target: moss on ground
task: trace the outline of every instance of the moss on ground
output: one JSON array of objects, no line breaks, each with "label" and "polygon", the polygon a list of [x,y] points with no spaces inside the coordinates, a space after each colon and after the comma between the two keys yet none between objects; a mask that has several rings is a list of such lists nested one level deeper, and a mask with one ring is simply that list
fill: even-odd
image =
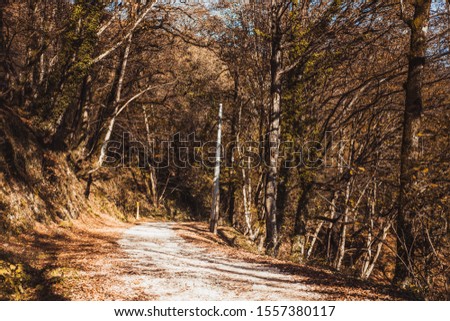
[{"label": "moss on ground", "polygon": [[[60,269],[50,270],[45,268],[39,269],[32,267],[23,260],[8,253],[0,252],[0,300],[5,301],[19,301],[42,300],[65,300],[65,298],[53,293],[52,286],[63,282],[65,275],[64,273],[65,269]],[[70,274],[73,275],[73,270]]]}]

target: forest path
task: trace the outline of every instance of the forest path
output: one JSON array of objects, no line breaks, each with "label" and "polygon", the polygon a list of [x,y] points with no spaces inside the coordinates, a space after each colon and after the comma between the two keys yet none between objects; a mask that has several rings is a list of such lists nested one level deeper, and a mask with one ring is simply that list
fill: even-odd
[{"label": "forest path", "polygon": [[127,265],[132,265],[134,271],[133,275],[123,275],[121,280],[145,297],[160,300],[319,300],[323,298],[307,285],[301,283],[292,276],[266,264],[252,263],[231,256],[213,249],[202,247],[187,241],[177,234],[174,223],[145,223],[126,230],[119,242],[122,249],[128,256]]}]

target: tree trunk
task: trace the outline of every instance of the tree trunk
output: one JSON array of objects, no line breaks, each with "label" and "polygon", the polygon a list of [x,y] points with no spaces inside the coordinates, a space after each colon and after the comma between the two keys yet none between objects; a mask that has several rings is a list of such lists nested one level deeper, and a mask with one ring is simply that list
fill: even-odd
[{"label": "tree trunk", "polygon": [[345,202],[344,200],[345,208],[344,212],[342,215],[342,225],[340,233],[340,237],[339,244],[337,252],[335,259],[334,266],[338,272],[341,268],[345,253],[346,242],[347,224],[350,204],[349,203],[351,188],[352,183],[352,179],[351,177],[347,183],[345,194]]},{"label": "tree trunk", "polygon": [[83,82],[83,86],[80,95],[79,110],[78,118],[74,124],[73,139],[71,143],[71,148],[74,149],[78,148],[82,145],[82,149],[80,152],[81,159],[85,153],[84,150],[86,146],[87,135],[89,124],[89,118],[91,105],[88,100],[90,88],[92,87],[91,76],[87,75]]},{"label": "tree trunk", "polygon": [[332,253],[332,243],[334,227],[334,220],[336,216],[336,201],[338,197],[338,193],[334,192],[332,198],[332,200],[330,204],[330,217],[331,221],[329,222],[327,238],[327,247],[326,256],[328,261],[331,261]]},{"label": "tree trunk", "polygon": [[272,37],[271,46],[271,55],[270,66],[271,70],[270,99],[271,99],[270,106],[268,141],[266,152],[267,167],[265,193],[265,207],[266,233],[265,246],[267,254],[272,255],[276,255],[276,248],[278,244],[277,215],[277,206],[276,206],[278,178],[278,162],[280,139],[281,93],[281,73],[282,55],[281,46],[282,36],[280,28],[281,20],[279,13],[279,7],[274,0],[272,0],[271,11],[271,33]]},{"label": "tree trunk", "polygon": [[[150,184],[148,184],[147,180],[146,182],[149,186],[150,194],[152,201],[154,207],[157,208],[159,207],[159,198],[157,188],[157,180],[156,171],[155,167],[150,164],[149,165],[149,176]],[[150,132],[150,127],[148,119],[147,110],[146,112],[146,107],[143,103],[142,107],[143,113],[146,132],[147,146],[148,150],[149,150],[152,144]]]},{"label": "tree trunk", "polygon": [[220,200],[220,192],[219,188],[220,176],[221,152],[221,146],[222,124],[222,104],[219,105],[218,128],[217,137],[216,152],[215,167],[213,185],[212,201],[210,221],[210,232],[217,234],[217,227],[219,218]]},{"label": "tree trunk", "polygon": [[324,223],[324,221],[321,221],[318,225],[312,238],[311,243],[308,249],[306,256],[306,260],[308,260],[312,254],[314,250],[315,244],[318,238],[318,236],[322,227]]},{"label": "tree trunk", "polygon": [[276,202],[277,214],[277,229],[280,234],[283,225],[285,221],[285,211],[289,195],[288,187],[288,183],[290,175],[291,174],[290,169],[282,164],[280,170],[277,191],[277,198]]},{"label": "tree trunk", "polygon": [[8,73],[9,75],[8,58],[6,52],[6,41],[3,28],[4,23],[3,22],[4,17],[3,12],[6,5],[8,1],[2,1],[0,4],[0,105],[3,109],[5,97],[4,96],[8,90],[9,86]]},{"label": "tree trunk", "polygon": [[72,147],[72,143],[77,139],[74,136],[82,118],[83,110],[85,105],[86,97],[88,89],[87,87],[88,83],[88,74],[83,78],[79,93],[78,98],[74,101],[70,103],[64,111],[59,124],[55,133],[52,138],[52,145],[55,149],[62,150],[68,149]]},{"label": "tree trunk", "polygon": [[239,104],[239,107],[237,123],[237,131],[235,135],[236,139],[236,149],[239,155],[239,166],[241,167],[242,179],[243,182],[242,187],[243,202],[244,210],[244,217],[246,225],[244,234],[249,236],[252,241],[256,240],[257,234],[253,233],[252,222],[252,216],[251,212],[252,202],[251,169],[251,157],[248,157],[248,169],[245,168],[244,163],[240,163],[243,161],[243,152],[240,139],[241,132],[242,126],[242,114],[243,104]]},{"label": "tree trunk", "polygon": [[117,115],[119,108],[119,104],[121,97],[121,93],[123,85],[123,81],[125,76],[128,59],[131,45],[132,41],[132,34],[130,34],[124,53],[122,60],[119,79],[118,81],[115,98],[113,103],[114,107],[114,111],[111,117],[105,137],[102,145],[98,162],[98,167],[101,167],[106,157],[108,141],[109,141],[112,135]]},{"label": "tree trunk", "polygon": [[243,184],[242,188],[243,198],[244,210],[244,214],[246,225],[246,232],[250,237],[250,239],[254,240],[255,238],[252,227],[251,206],[251,183],[249,178],[246,172],[245,168],[242,168]]},{"label": "tree trunk", "polygon": [[[50,111],[54,112],[60,110],[60,116],[56,124],[56,130],[51,139],[51,144],[53,148],[60,150],[66,150],[73,147],[72,144],[77,141],[76,131],[79,127],[83,112],[85,95],[87,91],[87,83],[89,75],[92,71],[90,63],[86,63],[86,61],[91,61],[97,39],[95,30],[99,27],[100,19],[100,13],[103,9],[102,5],[98,3],[76,2],[68,21],[68,26],[65,30],[63,38],[63,45],[67,48],[63,52],[61,59],[59,63],[60,67],[55,70],[53,75],[56,79],[51,86],[48,86],[44,97],[49,98],[49,103],[44,105],[51,106]],[[32,47],[37,46],[36,42]],[[48,110],[48,106],[43,108]]]},{"label": "tree trunk", "polygon": [[368,226],[368,232],[366,242],[366,252],[364,256],[360,277],[363,279],[367,279],[366,274],[372,259],[372,250],[373,238],[374,222],[374,218],[376,214],[377,187],[376,181],[374,178],[373,194],[370,203],[369,216],[367,224]]},{"label": "tree trunk", "polygon": [[292,240],[292,247],[291,254],[295,261],[302,262],[305,255],[306,237],[306,222],[308,215],[308,204],[310,191],[312,190],[313,184],[312,182],[307,182],[303,185],[303,189],[300,197],[298,201],[295,215],[294,228]]},{"label": "tree trunk", "polygon": [[231,124],[231,142],[228,146],[227,157],[227,165],[229,169],[228,182],[228,187],[227,203],[228,201],[227,211],[229,223],[233,226],[235,225],[235,219],[234,215],[235,209],[235,193],[237,189],[236,185],[236,181],[235,177],[236,173],[233,166],[234,160],[234,150],[236,146],[237,142],[237,125],[240,121],[241,111],[239,96],[239,73],[235,71],[234,78],[233,113]]},{"label": "tree trunk", "polygon": [[410,41],[408,74],[405,86],[405,106],[403,122],[403,130],[400,159],[400,184],[396,232],[397,236],[397,256],[394,279],[394,283],[402,287],[408,287],[412,284],[414,261],[414,219],[417,214],[414,205],[416,195],[415,190],[418,176],[419,154],[419,134],[423,109],[422,89],[423,85],[425,58],[427,47],[427,33],[430,16],[431,0],[415,0],[414,4],[414,15],[412,20],[408,22],[410,29]]},{"label": "tree trunk", "polygon": [[369,278],[373,270],[381,252],[383,245],[388,233],[389,228],[390,230],[391,224],[387,223],[382,227],[378,242],[377,244],[375,253],[371,259],[370,256],[363,266],[363,268],[360,275],[361,279],[365,280]]}]

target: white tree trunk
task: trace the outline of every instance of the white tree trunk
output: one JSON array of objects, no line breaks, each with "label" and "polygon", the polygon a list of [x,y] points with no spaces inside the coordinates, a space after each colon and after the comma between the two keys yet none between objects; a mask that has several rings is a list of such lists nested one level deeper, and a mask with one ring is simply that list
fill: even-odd
[{"label": "white tree trunk", "polygon": [[219,104],[218,129],[217,135],[216,154],[215,165],[213,186],[212,201],[210,221],[210,232],[217,234],[217,228],[219,217],[219,213],[220,195],[219,191],[220,185],[219,186],[220,176],[221,152],[221,146],[222,124],[222,108],[223,110],[222,104]]},{"label": "white tree trunk", "polygon": [[312,253],[317,239],[321,229],[324,223],[322,220],[317,227],[314,234],[309,248],[307,252],[306,259],[309,259]]},{"label": "white tree trunk", "polygon": [[361,274],[361,278],[364,279],[368,279],[373,271],[375,265],[378,259],[380,254],[389,229],[390,229],[391,225],[391,223],[386,223],[382,229],[382,230],[376,249],[375,254],[372,259],[370,263],[371,264],[368,264],[366,268]]},{"label": "white tree trunk", "polygon": [[102,145],[98,162],[98,167],[102,166],[106,157],[108,141],[109,141],[112,135],[116,119],[118,115],[119,107],[119,102],[121,98],[121,93],[128,60],[131,45],[132,41],[132,34],[130,34],[125,51],[123,57],[117,89],[113,104],[114,104],[114,112],[108,126],[108,128]]},{"label": "white tree trunk", "polygon": [[[330,221],[328,229],[329,229],[329,232],[327,240],[327,259],[331,261],[331,241],[333,225],[334,223],[331,221]],[[333,220],[335,219],[336,213],[336,200],[338,196],[339,195],[335,192],[333,195],[332,200],[330,204],[330,219]]]},{"label": "white tree trunk", "polygon": [[247,232],[250,237],[250,239],[254,240],[255,236],[253,232],[251,220],[252,220],[251,213],[251,185],[247,176],[247,174],[244,168],[243,167],[242,172],[244,183],[242,189],[243,194],[244,212],[246,227]]},{"label": "white tree trunk", "polygon": [[[150,188],[151,198],[154,206],[157,208],[159,207],[159,200],[157,188],[156,174],[156,170],[153,166],[149,165],[150,167],[149,171],[150,175]],[[143,112],[146,131],[146,135],[148,147],[149,149],[152,143],[150,132],[150,126],[148,120],[148,118],[145,105],[143,104],[142,106]]]},{"label": "white tree trunk", "polygon": [[[352,187],[353,177],[350,177],[348,181],[346,186],[345,197],[344,201],[345,207],[342,220],[342,227],[341,231],[339,244],[338,249],[334,263],[334,267],[339,271],[341,268],[343,260],[345,255],[346,237],[348,217],[350,210],[350,206],[349,201]],[[350,144],[351,148],[348,159],[348,164],[352,164],[352,157],[354,149],[354,140],[352,139]],[[343,166],[340,166],[340,172],[343,173]],[[340,152],[343,153],[343,145]],[[339,157],[342,159],[342,155]]]},{"label": "white tree trunk", "polygon": [[375,214],[376,205],[377,191],[377,184],[374,178],[374,185],[372,194],[372,198],[370,202],[369,221],[368,229],[368,233],[366,241],[366,251],[362,265],[360,277],[364,280],[367,272],[372,259],[373,232],[374,226],[374,222],[373,218]]},{"label": "white tree trunk", "polygon": [[345,196],[345,205],[346,203],[345,209],[343,214],[341,234],[340,235],[340,240],[338,250],[335,261],[335,267],[338,272],[341,268],[343,260],[345,254],[346,238],[347,225],[349,208],[349,201],[351,186],[352,179],[350,179],[347,183],[346,191]]}]

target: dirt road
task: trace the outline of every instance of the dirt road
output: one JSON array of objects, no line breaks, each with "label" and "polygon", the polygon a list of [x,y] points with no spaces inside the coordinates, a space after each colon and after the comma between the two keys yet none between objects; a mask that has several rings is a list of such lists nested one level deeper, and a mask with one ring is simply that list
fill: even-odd
[{"label": "dirt road", "polygon": [[146,223],[135,227],[126,231],[119,243],[122,248],[129,257],[129,262],[140,275],[128,276],[129,280],[122,280],[126,283],[133,283],[141,292],[159,300],[321,300],[321,296],[306,285],[302,284],[294,279],[291,275],[282,273],[279,269],[262,264],[250,263],[230,257],[223,253],[203,248],[186,241],[173,230],[174,224],[168,223]]},{"label": "dirt road", "polygon": [[32,277],[29,282],[23,284],[25,290],[20,299],[33,300],[162,300],[397,300],[403,298],[386,284],[360,281],[325,268],[283,261],[249,252],[235,245],[233,237],[223,235],[219,237],[209,233],[207,224],[195,222],[184,223],[143,222],[138,225],[125,224],[103,218],[96,224],[93,220],[75,225],[70,229],[58,228],[16,238],[0,239],[0,257],[7,258],[15,262],[22,262],[25,269]]}]

